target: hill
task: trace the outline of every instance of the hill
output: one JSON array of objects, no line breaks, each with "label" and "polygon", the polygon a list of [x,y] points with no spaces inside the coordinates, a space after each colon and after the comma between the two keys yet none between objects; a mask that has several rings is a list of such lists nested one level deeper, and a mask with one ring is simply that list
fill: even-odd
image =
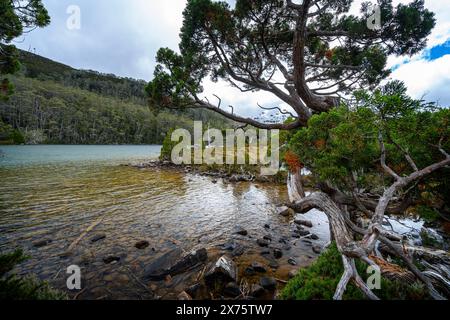
[{"label": "hill", "polygon": [[214,113],[203,110],[194,110],[162,112],[154,114],[149,110],[144,89],[147,82],[88,70],[78,70],[71,67],[25,51],[20,51],[22,68],[18,75],[10,77],[15,86],[15,94],[6,102],[0,102],[0,143],[13,143],[96,144],[160,144],[169,130],[176,127],[191,128],[194,120],[202,120],[217,128],[223,128],[229,121]]}]

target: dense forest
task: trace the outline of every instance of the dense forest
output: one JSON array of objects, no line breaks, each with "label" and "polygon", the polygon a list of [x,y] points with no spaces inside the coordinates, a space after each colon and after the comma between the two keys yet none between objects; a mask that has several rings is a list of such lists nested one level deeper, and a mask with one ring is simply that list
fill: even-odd
[{"label": "dense forest", "polygon": [[156,114],[149,109],[145,93],[145,81],[117,77],[109,74],[102,74],[94,71],[78,70],[28,52],[20,51],[21,71],[10,78],[15,88],[14,94],[6,101],[0,102],[0,143],[6,144],[17,143],[38,144],[42,143],[57,144],[159,144],[171,128],[180,127],[191,128],[193,120],[202,120],[216,127],[222,127],[227,121],[212,112],[201,110],[192,110],[172,112],[161,111]]}]

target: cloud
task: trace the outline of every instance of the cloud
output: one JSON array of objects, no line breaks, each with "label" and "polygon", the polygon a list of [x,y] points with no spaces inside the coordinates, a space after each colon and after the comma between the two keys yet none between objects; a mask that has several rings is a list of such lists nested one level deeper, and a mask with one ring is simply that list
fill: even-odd
[{"label": "cloud", "polygon": [[[168,1],[152,0],[43,0],[53,20],[49,27],[36,30],[20,39],[17,45],[24,50],[36,48],[36,53],[77,68],[98,70],[97,71],[147,80],[151,80],[155,64],[156,51],[161,47],[178,48],[180,30],[182,23],[182,14],[187,0],[172,0]],[[443,89],[448,83],[448,76],[450,69],[447,58],[440,58],[428,62],[427,53],[430,49],[446,42],[450,37],[450,7],[446,1],[438,0],[425,0],[426,7],[436,13],[437,25],[430,36],[427,51],[412,57],[390,57],[388,65],[394,69],[392,77],[406,82],[412,95],[418,97],[427,92],[427,98],[448,103],[450,99],[450,91]],[[267,92],[243,93],[223,82],[215,83],[205,80],[205,94],[212,102],[215,98],[212,94],[219,94],[224,100],[222,105],[234,105],[238,113],[248,116],[260,113],[257,103],[270,107],[275,106],[285,107],[278,98]],[[65,12],[70,5],[78,5],[81,10],[81,30],[70,30],[65,26],[69,15]],[[357,13],[363,0],[356,0],[351,12]],[[411,2],[406,0],[393,0],[394,5]],[[234,0],[227,1],[232,5]]]},{"label": "cloud", "polygon": [[442,106],[450,107],[450,96],[448,88],[450,88],[450,55],[446,55],[434,60],[418,59],[402,65],[400,66],[392,73],[391,78],[400,80],[405,82],[408,88],[408,93],[414,98],[423,98],[428,101],[433,102],[437,102]]}]

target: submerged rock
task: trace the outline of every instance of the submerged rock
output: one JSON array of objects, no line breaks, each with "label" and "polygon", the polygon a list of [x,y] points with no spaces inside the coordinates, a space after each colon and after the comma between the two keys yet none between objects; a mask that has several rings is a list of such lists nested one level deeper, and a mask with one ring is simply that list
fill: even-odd
[{"label": "submerged rock", "polygon": [[230,258],[226,256],[222,256],[212,267],[206,274],[204,278],[205,282],[209,287],[213,287],[216,284],[225,284],[231,282],[237,282],[237,268],[234,262]]},{"label": "submerged rock", "polygon": [[98,234],[94,235],[92,238],[91,236],[90,242],[93,243],[97,242],[106,238],[106,234]]},{"label": "submerged rock", "polygon": [[283,254],[283,252],[279,249],[275,248],[273,254],[274,252],[274,256],[277,260],[278,259],[282,258]]},{"label": "submerged rock", "polygon": [[146,248],[149,247],[150,243],[148,241],[142,240],[144,241],[140,241],[135,244],[135,246],[136,248],[141,250]]},{"label": "submerged rock", "polygon": [[119,262],[121,259],[120,257],[116,256],[108,256],[104,258],[103,259],[104,263],[106,264],[110,264],[115,262]]},{"label": "submerged rock", "polygon": [[257,243],[260,247],[268,247],[270,243],[269,242],[268,240],[263,239],[259,239],[258,238]]},{"label": "submerged rock", "polygon": [[32,243],[32,244],[35,248],[39,248],[44,247],[50,244],[53,241],[50,239],[41,239],[43,240],[39,240]]},{"label": "submerged rock", "polygon": [[246,236],[248,235],[248,231],[241,227],[236,227],[235,231],[234,233],[239,235]]}]

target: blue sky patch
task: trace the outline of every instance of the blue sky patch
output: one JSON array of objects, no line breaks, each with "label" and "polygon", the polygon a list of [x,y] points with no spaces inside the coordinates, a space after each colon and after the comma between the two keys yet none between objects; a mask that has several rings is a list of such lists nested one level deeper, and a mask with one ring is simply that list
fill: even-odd
[{"label": "blue sky patch", "polygon": [[429,61],[435,60],[445,55],[450,54],[450,40],[449,38],[446,42],[440,45],[434,47],[429,50],[429,52],[427,52],[427,60],[431,60]]}]

